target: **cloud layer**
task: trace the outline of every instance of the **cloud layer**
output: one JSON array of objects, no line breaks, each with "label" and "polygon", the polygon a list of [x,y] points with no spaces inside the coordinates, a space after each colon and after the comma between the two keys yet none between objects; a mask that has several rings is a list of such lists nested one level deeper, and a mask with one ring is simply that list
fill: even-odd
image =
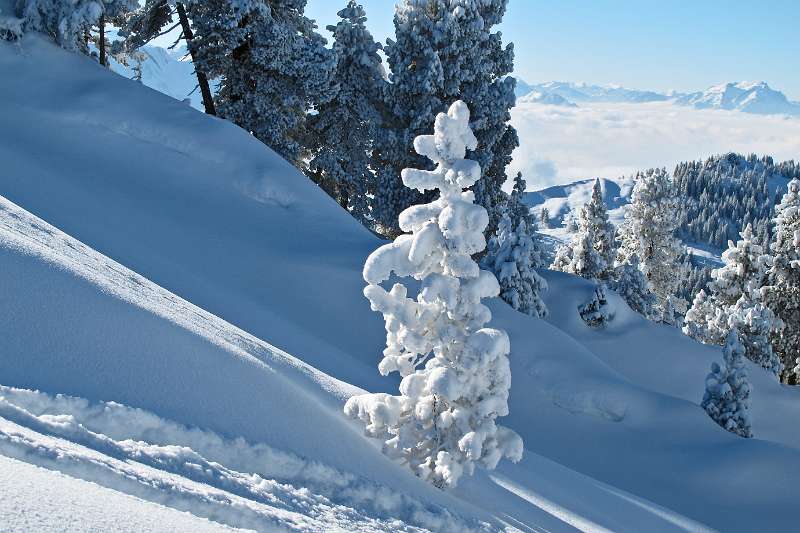
[{"label": "cloud layer", "polygon": [[521,170],[527,178],[529,191],[592,177],[612,178],[630,174],[637,170],[661,165],[671,171],[679,161],[692,160],[730,151],[774,156],[776,160],[800,159],[800,119],[774,115],[754,115],[734,111],[704,110],[675,106],[668,102],[640,104],[585,104],[578,108],[568,108],[541,104],[521,103],[512,111],[512,124],[518,129],[521,145],[514,153],[514,159],[510,166],[510,176]]}]

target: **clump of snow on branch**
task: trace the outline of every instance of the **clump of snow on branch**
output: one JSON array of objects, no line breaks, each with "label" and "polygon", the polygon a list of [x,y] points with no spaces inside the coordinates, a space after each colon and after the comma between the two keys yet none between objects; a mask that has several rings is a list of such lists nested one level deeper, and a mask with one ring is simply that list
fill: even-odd
[{"label": "clump of snow on branch", "polygon": [[[485,248],[484,231],[488,223],[487,211],[474,203],[474,193],[468,190],[482,175],[478,163],[464,158],[467,149],[474,150],[478,143],[469,126],[469,111],[465,103],[456,100],[447,113],[436,116],[434,135],[420,135],[414,140],[415,151],[437,163],[434,170],[403,169],[401,176],[404,184],[421,192],[439,189],[440,196],[430,203],[411,206],[399,215],[399,227],[406,233],[370,254],[362,274],[369,285],[363,290],[373,309],[384,314],[388,339],[379,368],[383,376],[396,371],[402,376],[400,395],[368,394],[353,397],[345,404],[345,413],[365,422],[367,435],[384,440],[384,451],[407,466],[417,475],[439,487],[454,487],[462,474],[471,474],[476,464],[492,470],[503,456],[517,462],[522,456],[522,440],[516,433],[495,423],[496,418],[508,414],[508,397],[510,385],[509,338],[504,331],[482,327],[491,319],[491,313],[480,299],[499,295],[499,285],[493,274],[481,269],[471,256]],[[396,282],[388,292],[380,284],[393,276],[415,278],[421,282],[417,298],[409,298],[406,286]]]}]

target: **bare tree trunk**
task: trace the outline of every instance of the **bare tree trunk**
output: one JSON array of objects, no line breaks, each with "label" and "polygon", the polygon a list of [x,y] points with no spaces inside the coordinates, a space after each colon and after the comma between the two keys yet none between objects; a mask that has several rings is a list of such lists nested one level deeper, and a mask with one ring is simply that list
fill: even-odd
[{"label": "bare tree trunk", "polygon": [[100,64],[106,67],[110,66],[109,65],[106,49],[105,30],[105,16],[104,14],[100,16],[99,23],[99,56]]},{"label": "bare tree trunk", "polygon": [[[195,70],[206,114],[217,116],[208,80],[204,72],[200,70],[192,57]],[[185,9],[182,3],[177,2],[176,7],[184,38],[186,41],[189,52],[191,55],[191,48],[190,44],[193,37],[193,33],[189,24]]]}]

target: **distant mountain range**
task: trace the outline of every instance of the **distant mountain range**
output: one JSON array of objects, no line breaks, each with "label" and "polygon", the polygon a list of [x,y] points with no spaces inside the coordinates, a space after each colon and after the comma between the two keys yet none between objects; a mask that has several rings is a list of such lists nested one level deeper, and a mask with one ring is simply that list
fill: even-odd
[{"label": "distant mountain range", "polygon": [[530,86],[532,91],[539,92],[546,95],[553,94],[560,96],[570,102],[602,102],[625,103],[637,103],[669,100],[669,96],[654,92],[626,88],[619,86],[609,86],[593,85],[582,83],[552,81]]},{"label": "distant mountain range", "polygon": [[800,103],[792,102],[781,92],[770,88],[766,82],[741,82],[737,83],[728,83],[715,86],[703,91],[680,96],[675,100],[675,104],[691,106],[698,109],[717,109],[736,110],[749,113],[762,114],[779,114],[800,115]]},{"label": "distant mountain range", "polygon": [[573,107],[578,103],[641,103],[671,101],[676,105],[687,106],[699,109],[715,109],[732,110],[757,114],[781,114],[795,116],[800,116],[800,103],[791,101],[781,92],[773,89],[765,82],[732,82],[711,87],[703,91],[688,93],[661,93],[652,91],[632,89],[614,85],[594,85],[583,83],[553,81],[539,84],[529,84],[517,78],[517,95],[519,103],[532,103]]},{"label": "distant mountain range", "polygon": [[516,98],[518,103],[536,103],[568,107],[578,107],[576,104],[568,100],[562,96],[556,93],[547,93],[534,90],[524,96]]}]

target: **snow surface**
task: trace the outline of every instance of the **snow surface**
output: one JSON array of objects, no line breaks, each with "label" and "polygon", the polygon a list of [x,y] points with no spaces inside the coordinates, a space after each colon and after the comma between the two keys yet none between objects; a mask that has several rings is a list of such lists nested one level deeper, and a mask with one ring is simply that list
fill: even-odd
[{"label": "snow surface", "polygon": [[[790,530],[796,525],[794,487],[800,472],[800,427],[785,422],[800,417],[800,395],[750,364],[754,439],[741,439],[719,428],[699,407],[709,363],[722,357],[719,349],[699,345],[675,329],[646,322],[609,292],[615,318],[603,331],[587,328],[576,310],[593,292],[592,284],[569,275],[547,272],[549,317],[545,322],[517,313],[498,301],[490,302],[494,326],[506,330],[511,340],[511,414],[499,421],[521,434],[526,446],[523,461],[463,479],[456,491],[438,492],[386,458],[340,410],[353,393],[395,391],[398,383],[374,371],[384,343],[384,327],[362,295],[361,267],[368,254],[382,244],[300,174],[244,132],[31,36],[18,45],[0,44],[0,79],[0,162],[0,333],[0,365],[0,455],[64,474],[71,484],[95,483],[105,499],[123,494],[150,502],[130,507],[131,520],[147,520],[155,503],[229,526],[263,530],[333,528],[363,531],[422,528],[436,530],[621,531]],[[102,531],[105,521],[76,504],[68,509]],[[23,498],[22,509],[37,509],[35,499]]]},{"label": "snow surface", "polygon": [[100,531],[135,532],[159,530],[192,533],[234,531],[234,529],[196,517],[191,514],[141,500],[121,492],[105,489],[98,485],[71,477],[4,456],[0,456],[0,525],[4,532],[84,532],[89,530]]}]

